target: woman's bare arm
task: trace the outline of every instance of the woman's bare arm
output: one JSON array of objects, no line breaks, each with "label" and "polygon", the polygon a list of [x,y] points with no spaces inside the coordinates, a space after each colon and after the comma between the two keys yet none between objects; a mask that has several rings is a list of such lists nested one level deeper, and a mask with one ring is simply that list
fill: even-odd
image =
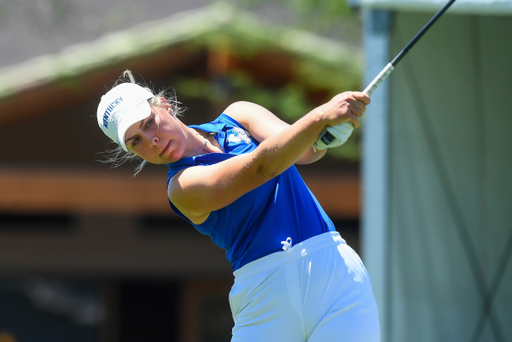
[{"label": "woman's bare arm", "polygon": [[[227,107],[224,113],[236,120],[243,125],[256,140],[260,143],[271,136],[277,134],[291,125],[283,121],[267,109],[259,105],[249,102],[240,101],[234,103]],[[322,158],[325,154],[326,150],[315,152],[311,146],[298,160],[296,164],[307,164],[312,163]]]},{"label": "woman's bare arm", "polygon": [[191,167],[179,172],[171,179],[168,189],[168,196],[175,206],[187,217],[193,222],[197,224],[204,222],[211,211],[220,209],[230,204],[243,195],[283,172],[298,161],[310,148],[325,127],[346,121],[352,122],[356,128],[360,125],[358,117],[364,112],[365,106],[369,101],[369,97],[361,93],[344,93],[338,95],[327,103],[315,109],[291,125],[282,125],[275,121],[276,128],[274,134],[267,134],[260,130],[260,126],[254,122],[259,119],[255,114],[251,120],[235,114],[234,118],[248,129],[253,129],[256,139],[264,137],[257,149],[249,153],[237,156],[213,165]]}]

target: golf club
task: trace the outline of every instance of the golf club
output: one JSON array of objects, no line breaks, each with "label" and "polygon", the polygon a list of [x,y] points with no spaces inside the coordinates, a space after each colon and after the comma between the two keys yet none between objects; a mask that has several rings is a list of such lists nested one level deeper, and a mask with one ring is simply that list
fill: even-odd
[{"label": "golf club", "polygon": [[[398,54],[392,61],[385,66],[385,67],[364,90],[363,93],[364,93],[370,96],[377,88],[389,75],[400,61],[406,54],[428,30],[444,13],[456,0],[451,0],[434,16],[430,20],[416,35]],[[325,145],[327,145],[335,139],[335,137],[325,129],[322,133],[320,138]],[[349,136],[354,128],[351,122],[345,122],[340,124],[345,126],[346,128],[350,130]]]}]

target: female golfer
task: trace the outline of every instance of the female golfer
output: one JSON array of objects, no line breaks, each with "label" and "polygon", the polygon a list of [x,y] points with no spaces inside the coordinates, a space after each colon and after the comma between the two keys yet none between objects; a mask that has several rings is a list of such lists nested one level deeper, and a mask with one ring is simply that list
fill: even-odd
[{"label": "female golfer", "polygon": [[118,84],[102,97],[97,113],[98,122],[104,133],[128,153],[138,156],[151,163],[168,165],[167,191],[171,208],[200,232],[210,236],[214,243],[225,250],[234,272],[235,281],[229,297],[234,323],[232,341],[282,342],[379,341],[379,324],[376,306],[367,272],[357,254],[345,243],[326,214],[299,175],[294,165],[316,162],[326,151],[312,148],[325,127],[348,121],[356,127],[370,100],[368,96],[359,92],[344,92],[308,113],[291,125],[286,124],[265,108],[249,102],[236,102],[228,106],[222,114],[212,122],[195,126],[186,126],[177,117],[176,101],[157,95],[136,83],[128,71],[131,82]]}]

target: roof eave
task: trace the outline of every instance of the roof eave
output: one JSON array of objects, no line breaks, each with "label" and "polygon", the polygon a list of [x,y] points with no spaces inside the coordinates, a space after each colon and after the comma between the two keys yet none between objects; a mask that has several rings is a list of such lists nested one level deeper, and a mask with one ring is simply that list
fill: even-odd
[{"label": "roof eave", "polygon": [[276,46],[292,53],[316,59],[331,64],[360,69],[359,61],[362,54],[359,50],[349,49],[341,42],[321,37],[310,32],[262,23],[250,14],[242,12],[225,3],[218,3],[200,9],[177,14],[165,19],[142,24],[131,28],[106,35],[96,41],[74,45],[56,54],[46,55],[31,59],[19,64],[0,69],[0,100],[25,90],[67,78],[79,76],[93,70],[117,63],[124,60],[154,53],[168,47],[203,37],[213,33],[223,32],[228,35],[240,36]]}]

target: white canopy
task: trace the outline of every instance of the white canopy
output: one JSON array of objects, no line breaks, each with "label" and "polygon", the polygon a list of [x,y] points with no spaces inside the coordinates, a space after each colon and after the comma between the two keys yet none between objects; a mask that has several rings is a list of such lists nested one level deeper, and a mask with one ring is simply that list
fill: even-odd
[{"label": "white canopy", "polygon": [[[449,10],[449,13],[477,14],[508,15],[512,14],[512,0],[456,0]],[[402,10],[417,11],[437,11],[449,1],[443,0],[358,0],[357,2],[360,6],[373,9],[395,10],[404,11]]]},{"label": "white canopy", "polygon": [[[511,1],[457,0],[449,10],[409,52],[391,74],[372,95],[372,103],[366,111],[363,138],[363,259],[369,271],[379,308],[383,342],[473,341],[477,342],[512,341],[512,183],[509,178],[512,173],[512,117],[509,103],[512,50],[510,34],[512,30]],[[448,0],[391,0],[360,0],[363,7],[366,86]]]}]

